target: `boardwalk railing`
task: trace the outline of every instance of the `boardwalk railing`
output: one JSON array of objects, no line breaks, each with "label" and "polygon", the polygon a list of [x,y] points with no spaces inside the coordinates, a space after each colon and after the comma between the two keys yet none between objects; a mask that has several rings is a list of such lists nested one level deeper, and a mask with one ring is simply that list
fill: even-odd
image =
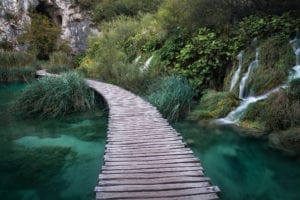
[{"label": "boardwalk railing", "polygon": [[[217,193],[221,190],[216,186],[211,186],[210,179],[204,176],[203,169],[198,159],[194,157],[193,153],[184,143],[180,134],[176,132],[153,106],[136,95],[117,86],[92,80],[87,80],[88,85],[104,97],[109,107],[109,115],[108,136],[104,158],[104,163],[101,174],[99,176],[99,182],[95,189],[96,195],[96,199],[138,199],[142,200],[147,199],[170,200],[187,200],[218,199]],[[38,71],[37,75],[47,75],[45,71]]]}]

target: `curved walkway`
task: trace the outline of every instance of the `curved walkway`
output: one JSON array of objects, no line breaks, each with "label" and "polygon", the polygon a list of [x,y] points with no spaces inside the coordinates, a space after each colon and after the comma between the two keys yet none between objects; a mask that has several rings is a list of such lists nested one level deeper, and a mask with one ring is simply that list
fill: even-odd
[{"label": "curved walkway", "polygon": [[[98,185],[95,189],[96,195],[96,199],[132,199],[187,200],[218,199],[217,193],[221,190],[216,186],[211,186],[210,179],[204,176],[202,167],[198,159],[193,156],[193,152],[185,146],[181,136],[176,132],[153,106],[136,95],[121,88],[113,85],[91,80],[87,80],[88,85],[104,97],[108,104],[109,108],[109,115],[108,136],[104,158],[104,163],[99,179]],[[46,71],[38,71],[37,75],[47,75]]]}]

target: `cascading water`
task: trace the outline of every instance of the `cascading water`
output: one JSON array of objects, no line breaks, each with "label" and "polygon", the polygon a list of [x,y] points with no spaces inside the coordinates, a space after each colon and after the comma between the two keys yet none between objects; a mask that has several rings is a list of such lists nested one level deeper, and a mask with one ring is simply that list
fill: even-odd
[{"label": "cascading water", "polygon": [[[265,93],[265,94],[258,96],[252,96],[244,98],[243,99],[243,95],[245,88],[246,83],[253,69],[258,66],[258,56],[259,52],[257,50],[256,52],[256,60],[251,63],[247,72],[242,79],[241,83],[240,84],[240,91],[239,96],[242,100],[241,104],[234,110],[229,113],[225,118],[217,119],[216,122],[222,124],[231,124],[238,123],[241,118],[249,105],[256,102],[260,100],[266,99],[269,95],[282,89],[280,88],[285,89],[289,86],[286,84],[284,84]],[[289,81],[294,80],[292,79],[300,78],[300,40],[296,38],[290,42],[295,53],[296,57],[296,66],[292,68],[292,71],[289,76]]]},{"label": "cascading water", "polygon": [[141,58],[141,55],[140,55],[134,59],[133,63],[136,64],[138,63]]},{"label": "cascading water", "polygon": [[242,51],[238,54],[237,58],[239,61],[238,68],[235,72],[232,78],[231,83],[230,90],[231,92],[234,88],[239,78],[241,69],[242,68],[243,58],[244,51]]},{"label": "cascading water", "polygon": [[254,61],[250,64],[248,70],[244,75],[241,80],[239,88],[239,98],[242,99],[245,97],[245,91],[247,88],[247,83],[249,78],[252,73],[253,70],[259,66],[259,59],[258,61],[259,54],[259,50],[257,47],[256,52],[256,57]]},{"label": "cascading water", "polygon": [[229,124],[238,123],[240,119],[246,110],[248,106],[252,103],[254,103],[260,100],[266,99],[269,95],[275,92],[279,91],[280,88],[284,88],[287,86],[283,85],[281,86],[280,86],[271,90],[264,94],[259,96],[252,96],[245,98],[237,108],[229,113],[225,118],[218,119],[216,120],[218,123],[225,124]]},{"label": "cascading water", "polygon": [[300,78],[300,39],[296,39],[298,38],[295,39],[290,41],[290,45],[291,44],[293,49],[296,56],[296,64],[292,69],[292,71],[289,77],[289,81],[294,80],[292,79]]},{"label": "cascading water", "polygon": [[147,59],[147,61],[143,64],[145,65],[141,66],[140,71],[142,72],[148,69],[154,56],[152,55],[151,57]]}]

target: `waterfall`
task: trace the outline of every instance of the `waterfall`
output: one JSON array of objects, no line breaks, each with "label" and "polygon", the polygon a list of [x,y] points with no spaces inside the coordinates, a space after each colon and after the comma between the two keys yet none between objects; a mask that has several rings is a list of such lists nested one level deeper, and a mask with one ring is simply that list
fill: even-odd
[{"label": "waterfall", "polygon": [[[258,60],[259,52],[257,49],[256,54],[256,58],[250,65],[247,72],[242,79],[241,83],[240,84],[240,91],[239,96],[242,100],[241,104],[234,110],[229,113],[225,118],[217,119],[216,122],[220,124],[231,124],[238,123],[250,104],[265,99],[271,94],[277,92],[281,88],[285,89],[289,86],[286,84],[284,84],[273,89],[260,96],[252,96],[245,98],[243,98],[243,96],[245,88],[246,83],[253,69],[258,66]],[[289,76],[289,81],[294,80],[292,79],[300,78],[300,41],[299,39],[295,39],[291,41],[290,41],[296,57],[296,66],[293,67],[291,72]]]},{"label": "waterfall", "polygon": [[257,47],[256,52],[256,57],[254,61],[250,64],[247,71],[242,78],[240,83],[239,90],[239,98],[242,99],[244,98],[245,88],[246,90],[248,80],[250,76],[251,75],[253,70],[258,67],[259,63],[258,56],[259,58],[259,50]]},{"label": "waterfall", "polygon": [[291,44],[295,54],[296,58],[296,65],[292,68],[292,72],[290,73],[289,80],[290,81],[297,78],[300,78],[300,39],[295,38],[295,39],[290,41],[290,45]]},{"label": "waterfall", "polygon": [[142,72],[148,69],[154,56],[152,55],[151,57],[147,59],[147,60],[144,64],[144,65],[140,67],[140,71]]},{"label": "waterfall", "polygon": [[231,92],[234,88],[239,78],[241,69],[242,67],[243,57],[244,51],[242,51],[238,54],[237,58],[239,61],[238,68],[235,72],[232,78],[231,83],[230,90]]},{"label": "waterfall", "polygon": [[133,63],[136,64],[138,63],[141,58],[141,55],[140,55],[134,59]]},{"label": "waterfall", "polygon": [[250,104],[265,99],[271,94],[276,92],[279,91],[280,88],[286,88],[286,85],[282,85],[280,86],[275,88],[269,91],[262,95],[258,96],[253,96],[245,98],[237,108],[229,113],[225,118],[217,119],[216,122],[222,124],[231,124],[238,123],[240,119],[243,115]]}]

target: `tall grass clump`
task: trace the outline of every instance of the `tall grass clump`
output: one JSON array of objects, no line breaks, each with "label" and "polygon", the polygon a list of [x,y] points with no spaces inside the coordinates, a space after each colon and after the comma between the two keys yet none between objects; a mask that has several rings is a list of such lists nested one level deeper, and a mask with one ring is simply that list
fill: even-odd
[{"label": "tall grass clump", "polygon": [[186,79],[179,76],[169,76],[160,79],[149,87],[148,94],[146,98],[152,105],[156,106],[161,113],[169,120],[172,121],[176,120],[186,112],[189,108],[193,98],[194,94],[193,90]]},{"label": "tall grass clump", "polygon": [[34,66],[26,66],[24,67],[18,67],[4,68],[0,67],[0,82],[26,82],[35,78],[36,67]]},{"label": "tall grass clump", "polygon": [[19,67],[31,64],[32,63],[35,61],[35,56],[31,54],[25,52],[9,51],[4,51],[0,49],[0,66],[1,68],[10,67]]},{"label": "tall grass clump", "polygon": [[15,102],[13,106],[15,113],[23,117],[29,116],[50,117],[56,117],[75,112],[84,111],[90,109],[94,106],[94,95],[93,91],[89,88],[85,81],[78,74],[74,73],[67,73],[60,76],[54,76],[44,77],[37,80],[29,84],[24,90]]}]

